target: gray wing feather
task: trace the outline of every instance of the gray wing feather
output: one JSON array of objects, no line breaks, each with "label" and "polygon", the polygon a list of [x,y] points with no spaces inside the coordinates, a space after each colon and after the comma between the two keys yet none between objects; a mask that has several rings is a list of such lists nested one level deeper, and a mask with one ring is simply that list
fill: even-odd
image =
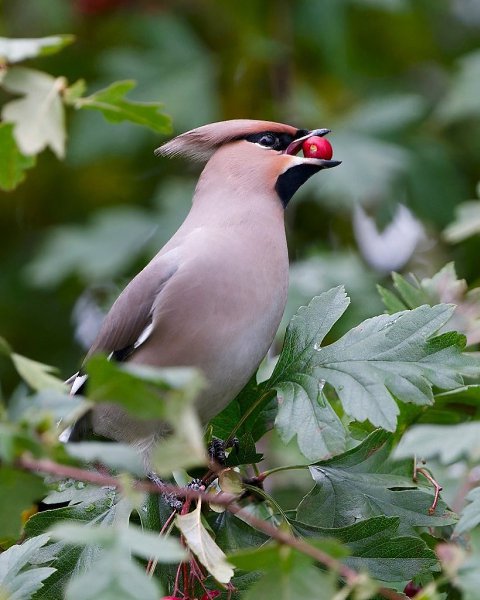
[{"label": "gray wing feather", "polygon": [[153,306],[162,290],[178,269],[175,250],[154,259],[131,281],[116,300],[106,317],[98,334],[87,355],[86,360],[93,354],[98,352],[113,353],[134,346],[150,323]]}]

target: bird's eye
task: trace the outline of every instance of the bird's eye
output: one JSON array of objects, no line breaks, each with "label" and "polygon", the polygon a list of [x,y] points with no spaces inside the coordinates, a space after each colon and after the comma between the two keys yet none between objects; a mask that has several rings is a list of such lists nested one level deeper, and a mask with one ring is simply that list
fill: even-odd
[{"label": "bird's eye", "polygon": [[270,133],[264,133],[266,134],[262,134],[257,143],[261,145],[269,148],[273,148],[277,144],[278,140],[276,136],[274,134]]}]

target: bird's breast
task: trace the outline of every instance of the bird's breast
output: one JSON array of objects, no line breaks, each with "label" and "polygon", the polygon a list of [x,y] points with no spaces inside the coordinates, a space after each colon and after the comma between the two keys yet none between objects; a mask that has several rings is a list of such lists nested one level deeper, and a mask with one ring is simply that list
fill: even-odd
[{"label": "bird's breast", "polygon": [[162,292],[160,301],[154,312],[155,329],[150,342],[134,356],[134,361],[165,365],[189,365],[199,367],[206,376],[208,387],[199,399],[198,408],[202,420],[206,421],[222,410],[247,382],[270,347],[282,317],[286,301],[288,282],[288,255],[283,227],[275,232],[256,232],[254,228],[239,237],[227,229],[222,231],[199,228],[180,252],[186,257],[175,275]]}]

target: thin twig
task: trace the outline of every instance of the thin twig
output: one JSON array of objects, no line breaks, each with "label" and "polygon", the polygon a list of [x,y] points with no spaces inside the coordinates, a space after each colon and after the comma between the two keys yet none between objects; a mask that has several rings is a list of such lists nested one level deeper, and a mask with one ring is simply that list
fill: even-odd
[{"label": "thin twig", "polygon": [[[236,503],[238,496],[222,492],[216,496],[204,491],[182,488],[169,484],[154,484],[149,482],[136,480],[132,486],[139,491],[161,494],[166,493],[173,493],[180,498],[185,498],[189,500],[196,500],[200,499],[206,502],[225,506],[228,511],[236,515],[253,527],[279,542],[297,550],[337,573],[346,580],[349,585],[354,585],[359,581],[360,575],[355,571],[321,550],[303,540],[292,535],[251,514]],[[16,460],[16,466],[25,470],[45,473],[60,477],[69,478],[90,483],[101,486],[107,486],[122,489],[122,482],[116,477],[67,465],[56,463],[48,459],[37,459],[25,454]],[[404,596],[388,588],[382,587],[377,591],[382,597],[388,600],[402,600]]]},{"label": "thin twig", "polygon": [[413,479],[416,483],[417,479],[417,475],[420,474],[424,476],[433,486],[435,491],[434,492],[434,499],[431,505],[428,510],[429,515],[434,515],[438,502],[440,493],[443,489],[442,487],[425,468],[420,468],[416,466]]}]

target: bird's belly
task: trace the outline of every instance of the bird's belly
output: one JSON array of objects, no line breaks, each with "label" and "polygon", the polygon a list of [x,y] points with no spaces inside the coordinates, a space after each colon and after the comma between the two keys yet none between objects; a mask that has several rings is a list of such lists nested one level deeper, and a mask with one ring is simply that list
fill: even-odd
[{"label": "bird's belly", "polygon": [[[178,285],[190,291],[180,296],[174,290],[165,290],[165,310],[160,306],[155,318],[159,321],[151,339],[132,356],[133,362],[158,366],[194,366],[202,371],[208,384],[197,400],[197,408],[202,422],[206,422],[222,410],[237,394],[248,381],[267,352],[273,341],[285,308],[288,282],[288,262],[282,271],[273,274],[271,278],[262,273],[262,279],[252,276],[250,285],[245,285],[246,277],[239,278],[244,282],[243,288],[238,286],[234,274],[219,279],[213,270],[210,282],[205,282],[196,289],[189,289],[187,283],[178,280]],[[168,292],[176,297],[175,311],[170,309],[172,305],[168,300]]]}]

